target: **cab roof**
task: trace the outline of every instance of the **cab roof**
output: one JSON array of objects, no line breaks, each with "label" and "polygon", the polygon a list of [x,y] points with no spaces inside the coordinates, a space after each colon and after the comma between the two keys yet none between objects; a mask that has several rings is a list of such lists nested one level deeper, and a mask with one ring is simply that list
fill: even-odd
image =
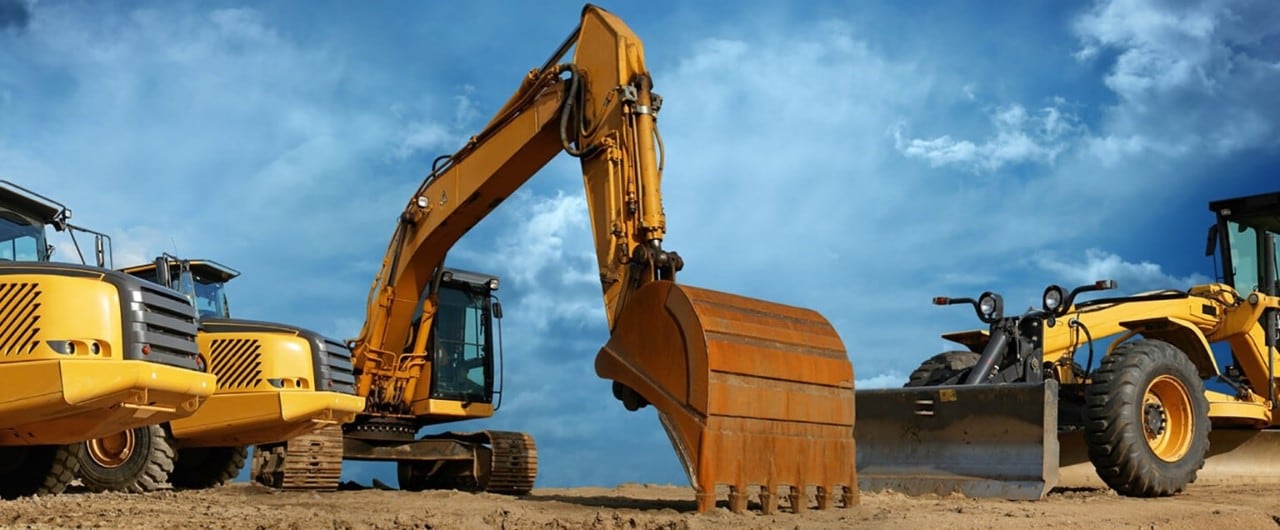
[{"label": "cab roof", "polygon": [[1209,209],[1222,217],[1245,225],[1257,227],[1273,232],[1280,232],[1280,192],[1268,193],[1209,202]]},{"label": "cab roof", "polygon": [[[202,278],[219,282],[225,282],[237,277],[240,273],[236,270],[212,260],[202,259],[187,260],[193,274]],[[154,261],[148,263],[122,268],[121,272],[132,275],[154,272],[156,265]],[[172,274],[179,273],[180,261],[172,259],[170,269]]]},{"label": "cab roof", "polygon": [[63,205],[11,182],[0,180],[0,203],[12,210],[35,218],[44,223],[50,223],[65,209]]}]

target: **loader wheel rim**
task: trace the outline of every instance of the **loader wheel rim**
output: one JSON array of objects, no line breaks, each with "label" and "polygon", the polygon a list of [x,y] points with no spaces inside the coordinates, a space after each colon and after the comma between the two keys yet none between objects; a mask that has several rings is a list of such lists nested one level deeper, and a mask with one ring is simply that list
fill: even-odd
[{"label": "loader wheel rim", "polygon": [[1186,387],[1178,378],[1168,375],[1162,375],[1157,377],[1148,385],[1143,397],[1142,412],[1142,425],[1146,441],[1155,455],[1166,462],[1176,462],[1188,453],[1193,442],[1194,424],[1190,394]]},{"label": "loader wheel rim", "polygon": [[132,429],[117,434],[94,439],[86,442],[88,453],[94,463],[104,468],[117,468],[127,462],[135,450],[137,445]]}]

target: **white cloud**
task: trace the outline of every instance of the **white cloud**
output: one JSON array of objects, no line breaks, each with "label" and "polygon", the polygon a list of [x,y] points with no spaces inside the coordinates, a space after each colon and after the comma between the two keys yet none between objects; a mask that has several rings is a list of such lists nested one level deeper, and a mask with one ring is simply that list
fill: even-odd
[{"label": "white cloud", "polygon": [[855,388],[861,390],[868,389],[891,388],[900,387],[907,382],[907,376],[898,371],[892,371],[863,379],[856,379],[855,384]]},{"label": "white cloud", "polygon": [[1108,160],[1149,150],[1166,155],[1188,155],[1203,150],[1222,156],[1254,147],[1274,148],[1280,144],[1280,106],[1276,106],[1276,87],[1280,85],[1280,56],[1276,56],[1274,43],[1280,36],[1280,11],[1272,0],[1213,0],[1198,2],[1167,2],[1151,0],[1101,0],[1076,19],[1073,27],[1080,40],[1076,59],[1089,62],[1104,57],[1109,61],[1104,83],[1120,99],[1105,115],[1105,132],[1093,142],[1092,149]]},{"label": "white cloud", "polygon": [[995,136],[977,144],[967,140],[957,140],[948,135],[927,139],[905,137],[905,125],[901,124],[893,129],[895,147],[907,157],[927,160],[931,167],[955,166],[974,172],[995,172],[1008,165],[1024,163],[1039,163],[1051,165],[1084,131],[1079,117],[1062,109],[1067,102],[1057,97],[1052,104],[1030,113],[1023,105],[1013,104],[997,107],[990,111],[989,118],[995,130]]},{"label": "white cloud", "polygon": [[1052,274],[1068,288],[1109,279],[1117,281],[1118,293],[1132,293],[1168,289],[1186,290],[1192,286],[1209,283],[1211,279],[1198,273],[1181,276],[1166,273],[1160,265],[1148,261],[1130,262],[1116,254],[1098,249],[1087,249],[1081,258],[1064,257],[1054,253],[1042,252],[1035,257],[1035,263],[1042,269]]}]

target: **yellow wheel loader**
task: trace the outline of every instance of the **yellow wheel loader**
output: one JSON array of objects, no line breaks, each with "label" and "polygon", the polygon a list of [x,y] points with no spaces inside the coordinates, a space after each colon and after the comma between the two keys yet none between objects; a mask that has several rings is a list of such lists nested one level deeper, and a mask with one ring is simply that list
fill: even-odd
[{"label": "yellow wheel loader", "polygon": [[[181,293],[108,269],[109,237],[69,224],[70,211],[59,203],[10,182],[0,181],[0,480],[0,497],[59,493],[75,478],[81,441],[127,429],[145,428],[191,415],[215,390],[215,377],[202,371],[197,361],[197,313]],[[46,239],[45,226],[68,234],[80,254],[76,233],[93,235],[97,266],[49,261],[54,248]]]},{"label": "yellow wheel loader", "polygon": [[[1211,228],[1207,253],[1221,255],[1222,283],[1076,302],[1077,295],[1116,287],[1108,280],[1070,290],[1051,285],[1044,291],[1040,308],[1005,317],[1003,298],[988,291],[976,299],[939,297],[935,304],[970,304],[988,329],[943,335],[964,347],[926,360],[910,377],[905,389],[857,391],[858,467],[862,489],[922,494],[960,494],[1037,500],[1056,486],[1104,486],[1131,497],[1171,496],[1205,475],[1230,480],[1261,476],[1280,479],[1280,470],[1269,464],[1280,450],[1277,409],[1277,310],[1280,306],[1277,266],[1280,238],[1280,192],[1212,202],[1209,206],[1218,218]],[[1225,366],[1214,351],[1230,358]]]},{"label": "yellow wheel loader", "polygon": [[364,408],[364,399],[355,396],[350,351],[341,343],[303,329],[280,324],[231,318],[224,285],[240,273],[213,260],[184,260],[165,254],[150,263],[123,268],[121,272],[158,285],[168,285],[187,296],[198,312],[200,328],[198,335],[199,365],[217,377],[217,391],[193,415],[161,425],[144,426],[87,441],[79,455],[79,477],[89,490],[143,492],[167,487],[204,488],[223,484],[236,476],[245,463],[248,445],[280,441],[350,421]]},{"label": "yellow wheel loader", "polygon": [[[544,65],[531,71],[490,122],[459,151],[439,158],[403,210],[371,290],[362,331],[352,342],[358,394],[367,398],[365,413],[344,428],[343,458],[398,461],[402,488],[461,487],[519,494],[532,488],[535,471],[532,437],[521,433],[439,433],[416,439],[420,428],[492,415],[494,406],[493,372],[485,286],[497,278],[469,280],[445,267],[445,255],[462,236],[562,151],[580,159],[610,337],[595,359],[596,373],[613,382],[613,394],[630,410],[653,404],[695,489],[700,512],[715,506],[717,485],[727,486],[729,508],[742,512],[753,495],[767,513],[782,505],[799,512],[810,506],[809,488],[815,488],[818,508],[857,503],[853,431],[853,371],[841,340],[827,320],[814,311],[692,287],[675,281],[683,259],[661,246],[667,229],[661,199],[662,154],[656,121],[662,102],[645,67],[642,42],[618,17],[588,4],[579,25]],[[334,442],[314,439],[291,442],[282,448],[274,469],[302,469],[293,462],[334,461]],[[465,373],[478,385],[462,392],[449,390],[445,379],[455,374],[448,349],[461,345],[474,366]]]}]

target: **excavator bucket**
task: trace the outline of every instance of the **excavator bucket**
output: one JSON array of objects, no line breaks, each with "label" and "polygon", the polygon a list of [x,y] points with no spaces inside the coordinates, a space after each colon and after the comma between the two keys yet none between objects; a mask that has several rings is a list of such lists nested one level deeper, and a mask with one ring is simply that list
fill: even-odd
[{"label": "excavator bucket", "polygon": [[[1204,465],[1197,473],[1195,484],[1230,483],[1280,483],[1280,430],[1264,430],[1216,428],[1209,433],[1210,448]],[[1087,447],[1082,433],[1078,431],[1061,435],[1060,440],[1062,454],[1059,486],[1073,488],[1097,488],[1104,489],[1108,487],[1098,476],[1088,457]]]},{"label": "excavator bucket", "polygon": [[859,502],[854,461],[854,376],[844,345],[828,321],[814,311],[657,280],[635,291],[619,316],[611,338],[596,357],[597,375],[615,382],[614,392],[631,410],[652,403],[697,493],[698,511],[706,512],[715,506],[717,485],[728,486],[728,507],[735,512],[745,511],[751,488],[757,488],[761,510],[771,514],[783,496],[794,513],[808,509],[811,488],[819,510],[835,504],[847,507]]},{"label": "excavator bucket", "polygon": [[960,493],[970,497],[994,497],[1021,500],[1038,500],[1057,484],[1059,459],[1057,382],[930,387],[858,391],[857,412],[859,418],[857,468],[861,489],[868,491],[892,490],[911,495]]}]

